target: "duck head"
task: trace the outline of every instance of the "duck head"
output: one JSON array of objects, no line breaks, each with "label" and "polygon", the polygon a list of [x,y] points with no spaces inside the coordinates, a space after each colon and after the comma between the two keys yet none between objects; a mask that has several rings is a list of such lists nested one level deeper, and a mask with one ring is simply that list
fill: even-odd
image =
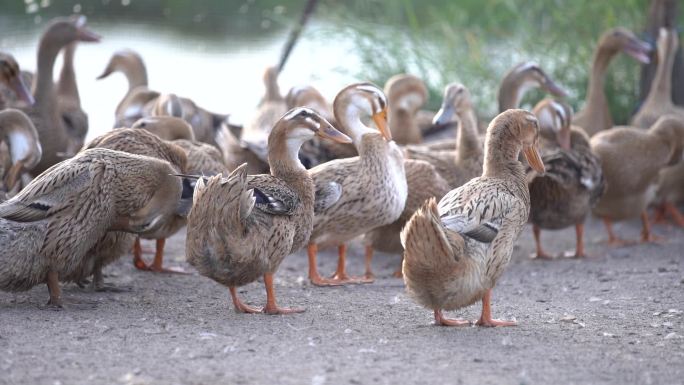
[{"label": "duck head", "polygon": [[510,108],[517,108],[526,92],[534,88],[539,88],[546,92],[558,97],[564,97],[568,94],[563,88],[556,84],[544,70],[535,61],[529,61],[518,64],[508,71],[502,80],[499,88],[498,95],[499,107],[500,111]]},{"label": "duck head", "polygon": [[533,112],[536,116],[539,123],[540,133],[542,136],[550,134],[552,135],[561,148],[568,150],[571,146],[571,140],[570,136],[571,132],[572,110],[571,106],[566,103],[548,98],[541,101],[534,107]]},{"label": "duck head", "polygon": [[36,129],[32,122],[23,112],[13,109],[7,109],[0,112],[0,133],[3,133],[9,148],[10,156],[12,165],[5,175],[4,182],[6,188],[9,192],[14,188],[22,173],[29,171],[35,167],[40,161],[42,154],[42,149]]},{"label": "duck head", "polygon": [[81,15],[64,18],[55,18],[47,28],[44,34],[47,38],[45,43],[59,47],[63,47],[69,44],[77,41],[82,42],[99,42],[101,37],[87,28],[86,25],[86,17]]},{"label": "duck head", "polygon": [[384,91],[387,96],[388,101],[391,108],[413,114],[426,103],[428,96],[428,91],[423,81],[419,78],[415,76],[407,74],[399,74],[390,78],[385,85]]},{"label": "duck head", "polygon": [[[490,152],[498,152],[502,149],[487,149],[498,138],[498,146],[514,146],[521,150],[531,168],[539,173],[545,173],[545,168],[543,162],[537,148],[539,133],[539,125],[538,120],[534,114],[528,111],[520,109],[509,109],[496,116],[491,122],[487,131],[487,136],[485,152],[489,155]],[[517,159],[519,149],[513,153],[509,153],[510,158]]]},{"label": "duck head", "polygon": [[642,63],[649,63],[652,50],[652,45],[637,38],[634,33],[624,28],[618,27],[609,30],[602,35],[598,43],[599,49],[609,54],[615,54],[619,52],[623,52],[634,59]]},{"label": "duck head", "polygon": [[442,105],[436,114],[433,119],[433,125],[440,126],[452,125],[458,121],[458,113],[466,110],[472,108],[471,97],[468,89],[462,84],[457,82],[446,85],[444,92]]},{"label": "duck head", "polygon": [[[125,74],[135,70],[140,70],[144,75],[145,69],[142,57],[137,52],[127,49],[123,49],[115,52],[111,57],[105,69],[96,79],[103,79],[116,72],[121,72]],[[145,79],[144,83],[147,84],[147,80]]]},{"label": "duck head", "polygon": [[357,83],[348,86],[341,90],[337,95],[333,103],[333,110],[336,119],[352,138],[355,143],[360,143],[362,136],[369,133],[376,131],[362,123],[371,118],[381,135],[388,141],[392,140],[392,136],[387,123],[387,114],[388,104],[387,99],[383,92],[378,87],[371,83]]},{"label": "duck head", "polygon": [[15,93],[18,99],[21,100],[30,105],[34,104],[34,99],[29,89],[24,81],[18,64],[12,55],[0,52],[0,82],[4,84]]}]

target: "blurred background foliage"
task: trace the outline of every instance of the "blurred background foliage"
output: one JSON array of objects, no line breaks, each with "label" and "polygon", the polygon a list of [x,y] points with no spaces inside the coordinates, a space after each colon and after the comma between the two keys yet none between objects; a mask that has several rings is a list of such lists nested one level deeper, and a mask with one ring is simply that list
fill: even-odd
[{"label": "blurred background foliage", "polygon": [[[348,68],[343,70],[361,79],[366,79],[381,84],[392,75],[401,72],[414,73],[427,81],[431,93],[429,107],[435,110],[439,105],[443,86],[449,82],[460,81],[470,88],[481,116],[493,116],[496,112],[496,93],[501,76],[512,66],[522,61],[535,60],[571,93],[568,98],[577,111],[584,100],[588,73],[594,47],[599,35],[609,27],[624,26],[640,35],[645,25],[649,0],[321,0],[313,20],[317,27],[303,32],[316,34],[315,38],[333,42],[341,34],[353,41],[362,64],[359,68]],[[66,0],[4,0],[0,22],[41,24],[50,17],[75,13],[87,14],[91,20],[115,22],[118,18],[174,28],[181,32],[201,35],[209,39],[239,39],[243,36],[284,34],[298,18],[305,1],[259,0],[193,0],[99,0],[82,2]],[[616,123],[625,123],[636,106],[639,70],[638,62],[619,54],[608,70],[606,91]],[[538,100],[542,95],[532,93],[525,101]]]}]

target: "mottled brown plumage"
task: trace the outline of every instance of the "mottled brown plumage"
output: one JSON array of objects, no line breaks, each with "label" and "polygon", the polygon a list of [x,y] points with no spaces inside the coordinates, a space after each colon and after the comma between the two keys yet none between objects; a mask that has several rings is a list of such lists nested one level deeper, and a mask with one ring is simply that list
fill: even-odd
[{"label": "mottled brown plumage", "polygon": [[537,258],[552,258],[541,248],[540,229],[561,229],[572,225],[576,226],[577,246],[574,257],[584,257],[583,236],[583,224],[587,215],[599,199],[605,188],[600,160],[591,150],[588,135],[579,127],[571,125],[572,111],[568,104],[550,99],[545,99],[535,106],[534,112],[539,121],[542,140],[541,152],[546,171],[542,176],[533,171],[528,175],[531,204],[530,217],[537,247]]},{"label": "mottled brown plumage", "polygon": [[36,129],[30,120],[24,113],[19,110],[13,109],[0,110],[0,143],[4,143],[6,146],[0,147],[0,158],[7,161],[0,165],[0,191],[13,195],[23,187],[22,176],[37,165],[42,155],[42,150]]},{"label": "mottled brown plumage", "polygon": [[159,224],[161,217],[158,213],[173,210],[181,193],[181,180],[170,175],[174,170],[169,163],[153,158],[104,149],[92,149],[81,152],[73,158],[57,164],[36,178],[14,198],[0,204],[0,236],[3,246],[0,256],[0,289],[10,291],[27,290],[37,284],[47,282],[50,292],[50,304],[61,305],[59,281],[78,281],[92,272],[95,258],[90,255],[94,247],[104,238],[108,231],[144,232],[152,229]]},{"label": "mottled brown plumage", "polygon": [[191,126],[182,119],[170,116],[156,116],[143,118],[135,122],[131,127],[135,129],[143,129],[152,133],[164,140],[169,141],[173,141],[182,139],[194,142],[195,138],[194,133]]},{"label": "mottled brown plumage", "polygon": [[405,249],[403,268],[404,278],[409,294],[424,306],[434,310],[436,322],[445,325],[459,325],[467,322],[447,319],[441,315],[441,309],[455,309],[467,306],[482,298],[483,310],[478,324],[486,326],[501,326],[515,324],[492,319],[489,305],[491,291],[510,259],[515,241],[527,220],[530,203],[523,165],[517,159],[522,149],[531,165],[543,173],[543,165],[535,148],[538,132],[538,123],[533,114],[522,110],[508,110],[495,118],[488,127],[485,145],[485,161],[482,176],[474,179],[447,194],[437,205],[434,199],[429,200],[410,220],[402,232],[402,239]]},{"label": "mottled brown plumage", "polygon": [[[318,285],[338,284],[358,281],[346,277],[344,243],[377,227],[387,225],[397,220],[403,211],[407,195],[407,188],[403,157],[400,149],[392,140],[386,125],[386,112],[387,102],[381,90],[369,83],[360,83],[348,86],[339,92],[334,102],[334,110],[336,118],[342,129],[350,135],[360,155],[356,157],[336,160],[320,165],[310,170],[316,186],[316,202],[314,228],[309,241],[309,276],[312,282]],[[340,248],[340,257],[336,278],[330,280],[322,279],[318,274],[316,264],[316,248],[320,246],[336,246]],[[362,121],[369,117],[373,118],[380,131],[365,126]]]},{"label": "mottled brown plumage", "polygon": [[220,174],[208,179],[200,178],[195,189],[193,207],[188,218],[188,233],[186,243],[186,255],[188,262],[202,274],[230,288],[236,311],[249,312],[262,311],[243,304],[237,296],[236,287],[253,281],[263,274],[267,292],[267,304],[263,311],[267,313],[287,313],[300,310],[278,308],[273,290],[273,275],[285,256],[300,249],[307,241],[312,230],[314,199],[314,185],[310,175],[298,159],[298,153],[302,143],[318,135],[342,141],[349,139],[337,131],[326,121],[310,109],[300,108],[289,111],[280,119],[270,133],[268,141],[268,152],[271,174],[247,176],[245,164],[226,177]]}]

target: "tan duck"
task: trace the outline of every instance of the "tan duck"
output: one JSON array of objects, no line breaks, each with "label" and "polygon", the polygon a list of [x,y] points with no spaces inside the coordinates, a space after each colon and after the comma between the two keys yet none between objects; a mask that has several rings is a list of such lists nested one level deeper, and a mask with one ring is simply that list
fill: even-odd
[{"label": "tan duck", "polygon": [[[673,114],[684,120],[684,108],[675,105],[672,100],[672,72],[675,58],[679,45],[677,32],[662,28],[660,32],[657,47],[658,66],[648,94],[639,110],[632,119],[632,125],[641,128],[648,128],[661,116],[668,114]],[[684,226],[684,218],[675,204],[682,202],[681,198],[684,184],[684,163],[662,169],[658,178],[656,200],[658,205],[657,212],[664,220],[664,213],[669,214],[679,226]]]},{"label": "tan duck", "polygon": [[[188,160],[185,151],[181,148],[169,142],[163,140],[146,130],[122,128],[113,130],[94,139],[86,145],[85,149],[98,148],[104,148],[161,159],[170,163],[174,170],[174,174],[182,174],[188,171],[187,166]],[[134,251],[134,266],[141,270],[147,270],[155,272],[180,272],[180,271],[163,267],[163,253],[166,239],[181,229],[184,225],[191,204],[192,190],[186,181],[183,186],[183,194],[177,204],[176,210],[169,212],[160,220],[160,224],[152,231],[139,234],[140,238],[152,239],[156,240],[156,251],[153,264],[148,266],[142,259],[142,251],[139,240],[136,240]]]},{"label": "tan duck", "polygon": [[[312,110],[305,108],[298,108],[288,112],[276,124],[270,133],[268,143],[271,174],[247,176],[245,166],[240,166],[227,177],[216,175],[205,182],[203,177],[197,183],[193,200],[193,208],[189,216],[186,246],[187,259],[201,274],[229,287],[236,311],[249,313],[262,311],[269,314],[280,314],[304,311],[300,309],[281,308],[277,305],[273,285],[273,276],[284,257],[298,250],[306,244],[313,226],[314,184],[309,173],[299,161],[298,152],[303,142],[311,139],[316,135],[343,142],[350,141],[348,137],[335,130],[330,124]],[[262,310],[246,305],[238,298],[236,288],[254,281],[263,275],[267,294],[267,304]]]},{"label": "tan duck", "polygon": [[684,121],[673,115],[666,115],[657,120],[648,130],[632,127],[620,126],[598,133],[590,141],[592,151],[600,158],[607,187],[603,196],[592,211],[604,221],[609,237],[609,244],[619,245],[627,243],[615,235],[612,229],[612,222],[641,216],[642,224],[641,242],[649,242],[658,239],[651,232],[646,207],[653,197],[655,190],[653,184],[662,168],[681,162],[684,143]]},{"label": "tan duck", "polygon": [[115,127],[130,127],[134,122],[143,117],[143,109],[146,104],[159,96],[158,92],[149,90],[147,72],[143,59],[138,53],[132,50],[126,49],[115,52],[110,59],[103,73],[96,78],[99,80],[106,78],[113,73],[120,72],[126,77],[128,84],[128,90],[117,106],[115,112]]},{"label": "tan duck", "polygon": [[91,272],[94,260],[90,253],[108,231],[121,231],[139,233],[153,229],[160,223],[159,213],[174,209],[181,194],[181,179],[170,175],[174,170],[167,161],[105,149],[92,149],[79,153],[75,157],[58,164],[36,178],[16,196],[0,204],[0,239],[4,247],[0,253],[0,289],[8,291],[23,291],[42,283],[47,283],[50,295],[49,305],[62,306],[61,292],[59,281],[78,281]]},{"label": "tan duck", "polygon": [[28,105],[32,105],[34,103],[34,99],[25,82],[24,81],[18,64],[12,55],[4,52],[0,52],[0,84],[13,93],[14,94],[5,96],[4,93],[0,93],[0,110],[11,104],[10,102],[16,99],[19,100]]},{"label": "tan duck", "polygon": [[490,303],[492,290],[510,260],[515,242],[527,220],[530,207],[530,200],[523,166],[517,159],[522,150],[530,165],[539,172],[544,172],[544,166],[536,149],[538,134],[538,123],[534,115],[524,110],[508,110],[497,116],[490,124],[486,132],[484,169],[481,176],[450,192],[437,205],[435,199],[429,200],[410,220],[402,232],[402,242],[405,248],[403,267],[404,278],[408,292],[418,303],[434,311],[435,324],[448,326],[467,325],[467,321],[445,318],[441,311],[463,308],[482,299],[482,314],[477,324],[483,326],[511,326],[516,322],[492,319]]},{"label": "tan duck", "polygon": [[445,124],[456,118],[458,122],[456,144],[457,142],[457,150],[449,150],[435,151],[427,147],[417,146],[410,146],[405,149],[405,156],[410,159],[424,160],[433,165],[442,178],[446,180],[452,189],[460,186],[471,179],[481,174],[483,158],[483,151],[477,130],[477,119],[476,114],[472,106],[470,94],[467,88],[459,83],[452,83],[446,87],[442,106],[435,117],[435,124]]},{"label": "tan duck", "polygon": [[58,18],[53,20],[46,29],[40,40],[37,57],[37,69],[35,77],[33,95],[36,103],[32,106],[21,109],[31,118],[38,132],[43,150],[43,155],[40,162],[32,171],[32,175],[38,175],[49,167],[63,159],[63,154],[67,153],[74,144],[62,118],[53,77],[53,69],[56,57],[63,48],[76,41],[91,42],[99,41],[99,36],[86,29],[84,16],[78,18]]},{"label": "tan duck", "polygon": [[81,101],[76,80],[74,64],[74,56],[77,45],[75,42],[66,46],[63,50],[63,62],[56,88],[58,105],[65,128],[70,140],[66,153],[67,156],[72,156],[82,148],[88,131],[88,116],[81,106]]},{"label": "tan duck", "polygon": [[[19,110],[13,109],[0,110],[0,142],[4,142],[7,146],[7,157],[10,163],[8,166],[2,164],[2,182],[3,186],[0,190],[9,193],[13,193],[17,191],[21,188],[21,176],[37,165],[42,155],[42,148],[39,141],[37,132],[32,122],[24,113]],[[0,148],[0,152],[4,151]]]},{"label": "tan duck", "polygon": [[[499,113],[509,109],[519,108],[522,101],[529,91],[535,89],[539,89],[554,96],[563,97],[568,93],[561,87],[534,61],[528,61],[516,65],[507,72],[502,79],[499,85],[497,97],[498,103]],[[427,143],[424,145],[432,150],[453,150],[457,147],[454,139],[448,139]],[[451,119],[445,119],[444,117],[438,121],[433,122],[434,126],[441,127],[456,126],[458,116],[455,113]],[[483,129],[487,126],[478,124],[478,132],[484,132]]]},{"label": "tan duck", "polygon": [[573,124],[582,127],[589,136],[593,136],[598,132],[613,127],[613,122],[604,89],[605,72],[611,61],[618,53],[623,52],[641,63],[648,63],[651,47],[646,43],[640,40],[630,31],[623,28],[614,28],[605,32],[601,37],[595,49],[587,89],[584,107],[573,117]]},{"label": "tan duck", "polygon": [[[336,285],[348,283],[371,282],[368,278],[355,279],[346,275],[346,242],[377,227],[387,225],[397,220],[403,211],[407,197],[407,186],[403,157],[400,149],[391,139],[391,134],[387,126],[387,100],[380,89],[369,83],[357,83],[342,89],[335,98],[333,108],[338,124],[352,139],[360,156],[331,161],[310,169],[316,188],[316,200],[314,226],[308,245],[309,277],[314,285]],[[338,269],[332,279],[324,279],[318,274],[316,258],[318,246],[337,246],[339,252]],[[378,129],[370,128],[362,122],[371,117]]]},{"label": "tan duck", "polygon": [[393,140],[398,144],[402,145],[411,144],[417,144],[423,141],[422,135],[416,117],[419,110],[427,101],[428,97],[428,91],[423,81],[419,78],[413,75],[405,74],[398,74],[388,79],[385,85],[384,90],[388,100],[391,112],[388,122],[391,130]]},{"label": "tan duck", "polygon": [[542,141],[541,152],[546,171],[544,175],[539,175],[534,171],[528,176],[531,205],[530,214],[536,246],[536,257],[548,259],[553,258],[543,250],[540,238],[541,229],[561,229],[574,225],[576,232],[576,250],[565,256],[585,257],[583,237],[584,222],[588,214],[599,199],[605,188],[600,161],[596,155],[592,153],[588,136],[581,128],[571,125],[572,111],[568,104],[551,99],[546,99],[535,105],[534,114],[538,117]]}]

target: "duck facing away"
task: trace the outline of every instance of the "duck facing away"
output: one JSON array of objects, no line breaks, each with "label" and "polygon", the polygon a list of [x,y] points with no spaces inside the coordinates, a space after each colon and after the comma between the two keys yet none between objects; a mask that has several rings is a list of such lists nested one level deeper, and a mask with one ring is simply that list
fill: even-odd
[{"label": "duck facing away", "polygon": [[660,171],[667,166],[675,165],[681,161],[684,144],[684,121],[677,116],[667,115],[657,120],[648,130],[625,126],[618,126],[600,133],[591,138],[591,149],[600,159],[607,186],[606,191],[593,210],[594,214],[602,219],[609,236],[608,243],[614,245],[622,245],[628,242],[617,238],[612,229],[612,221],[629,219],[641,216],[642,224],[641,242],[650,242],[659,239],[652,234],[646,209],[655,192],[654,184]]},{"label": "duck facing away", "polygon": [[0,240],[4,246],[0,254],[0,289],[8,291],[23,291],[41,283],[47,283],[50,295],[49,305],[62,306],[60,281],[78,281],[91,273],[95,260],[90,256],[93,248],[111,231],[118,231],[138,233],[154,229],[159,223],[160,217],[157,213],[166,211],[168,207],[174,207],[181,194],[181,180],[171,175],[174,171],[166,161],[105,149],[93,149],[81,152],[71,159],[61,162],[36,178],[16,196],[0,204]]},{"label": "duck facing away", "polygon": [[542,140],[541,152],[546,171],[544,175],[537,175],[534,170],[528,175],[531,204],[530,214],[536,246],[536,258],[551,259],[550,255],[543,251],[540,238],[541,229],[560,229],[574,225],[576,232],[576,250],[565,256],[585,257],[583,237],[584,222],[587,215],[599,199],[605,188],[600,160],[591,150],[589,138],[581,128],[571,125],[572,110],[568,104],[551,99],[546,99],[535,105],[534,112],[539,121]]},{"label": "duck facing away", "polygon": [[530,200],[523,165],[517,160],[521,149],[532,167],[539,172],[544,172],[544,166],[536,149],[539,128],[536,116],[524,110],[508,110],[495,118],[490,124],[486,132],[484,169],[481,176],[450,192],[437,204],[435,199],[429,200],[410,220],[402,232],[402,242],[405,248],[403,267],[404,280],[410,295],[420,304],[433,310],[436,324],[449,326],[466,325],[467,321],[444,318],[442,309],[450,310],[466,307],[482,299],[482,314],[477,324],[483,326],[511,326],[516,322],[492,319],[490,306],[491,292],[511,257],[514,243],[528,218]]},{"label": "duck facing away", "polygon": [[[333,104],[336,119],[341,128],[351,136],[360,156],[327,162],[310,170],[316,187],[316,200],[314,224],[308,246],[309,268],[309,278],[314,285],[336,285],[351,283],[372,282],[370,278],[350,278],[346,272],[346,247],[345,243],[378,227],[390,224],[398,219],[404,208],[407,197],[407,185],[402,151],[391,139],[391,134],[387,126],[387,100],[380,89],[369,83],[351,84],[339,92]],[[317,271],[317,250],[319,246],[338,246],[338,268],[332,279],[323,279]],[[366,126],[362,121],[371,117],[378,129]],[[372,255],[371,245],[366,245],[366,256]]]},{"label": "duck facing away", "polygon": [[400,74],[391,77],[385,84],[384,91],[388,100],[390,113],[388,117],[388,121],[393,140],[399,145],[414,144],[418,144],[423,141],[422,134],[417,121],[417,114],[420,108],[427,102],[428,96],[428,91],[423,81],[419,78],[413,75],[405,74]]},{"label": "duck facing away", "polygon": [[[324,119],[312,110],[305,108],[297,108],[286,113],[272,129],[268,141],[271,174],[246,176],[246,165],[239,166],[227,178],[219,174],[205,181],[203,177],[198,180],[193,199],[193,207],[189,215],[186,248],[187,259],[201,274],[229,287],[236,311],[249,313],[260,312],[271,314],[283,314],[304,311],[296,308],[281,308],[276,303],[273,282],[273,276],[284,257],[300,249],[308,241],[313,225],[314,195],[314,184],[309,173],[299,161],[298,152],[303,142],[312,139],[315,135],[342,142],[350,142],[349,138],[337,131]],[[246,305],[238,298],[236,288],[254,281],[263,274],[268,300],[263,310]]]}]

